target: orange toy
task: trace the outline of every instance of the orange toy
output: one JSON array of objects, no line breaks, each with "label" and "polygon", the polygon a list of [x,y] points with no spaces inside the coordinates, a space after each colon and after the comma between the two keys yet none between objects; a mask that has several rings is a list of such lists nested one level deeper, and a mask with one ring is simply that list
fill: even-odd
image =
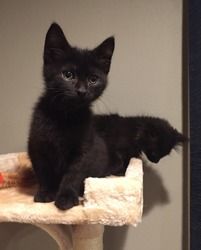
[{"label": "orange toy", "polygon": [[29,186],[35,183],[36,181],[34,173],[31,167],[31,163],[28,157],[27,153],[9,153],[11,154],[0,155],[0,189],[5,188],[17,186]]}]

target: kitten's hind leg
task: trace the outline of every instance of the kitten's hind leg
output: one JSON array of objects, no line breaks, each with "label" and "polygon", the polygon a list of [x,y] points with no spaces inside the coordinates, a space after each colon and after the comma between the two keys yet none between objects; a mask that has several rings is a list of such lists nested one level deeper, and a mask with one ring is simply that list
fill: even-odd
[{"label": "kitten's hind leg", "polygon": [[51,202],[55,200],[56,192],[57,191],[48,190],[46,187],[40,186],[36,193],[34,197],[34,201],[37,202]]}]

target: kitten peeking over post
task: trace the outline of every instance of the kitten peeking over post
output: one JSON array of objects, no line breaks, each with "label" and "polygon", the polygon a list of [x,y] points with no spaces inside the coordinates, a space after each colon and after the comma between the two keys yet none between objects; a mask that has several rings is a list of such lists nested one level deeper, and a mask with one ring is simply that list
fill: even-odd
[{"label": "kitten peeking over post", "polygon": [[55,201],[55,205],[60,209],[68,209],[78,204],[78,197],[83,194],[84,184],[85,177],[104,177],[112,174],[120,175],[124,174],[128,163],[131,157],[139,157],[143,151],[151,161],[157,162],[168,153],[178,144],[183,142],[184,138],[181,134],[171,127],[171,125],[162,119],[158,118],[144,118],[136,117],[124,118],[117,115],[111,115],[99,116],[92,113],[91,107],[92,103],[100,97],[107,85],[107,78],[109,71],[115,44],[113,37],[109,37],[98,46],[91,50],[72,47],[68,42],[62,30],[58,24],[53,23],[48,30],[45,41],[44,52],[43,77],[44,75],[44,90],[34,108],[30,129],[28,143],[28,152],[39,184],[39,188],[33,199],[37,202],[48,202]]}]

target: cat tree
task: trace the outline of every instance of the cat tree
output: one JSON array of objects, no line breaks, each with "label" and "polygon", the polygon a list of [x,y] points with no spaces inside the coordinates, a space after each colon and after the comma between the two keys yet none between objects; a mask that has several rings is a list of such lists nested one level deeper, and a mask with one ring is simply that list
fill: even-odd
[{"label": "cat tree", "polygon": [[[31,174],[31,164],[26,153],[17,153],[15,154],[0,155],[0,184],[0,218],[0,222],[10,222],[29,223],[37,226],[46,231],[57,243],[60,250],[99,250],[103,249],[103,239],[104,225],[111,225],[115,226],[128,225],[132,225],[136,226],[141,221],[143,201],[143,178],[142,161],[139,159],[132,158],[128,166],[125,176],[119,177],[95,178],[87,178],[85,181],[85,187],[84,198],[80,200],[80,205],[72,208],[66,211],[62,211],[56,208],[53,203],[33,203],[33,195],[36,189],[36,185],[31,185],[29,172]],[[22,182],[26,182],[27,177],[27,186],[21,186]],[[15,183],[15,187],[4,188],[12,185]]]}]

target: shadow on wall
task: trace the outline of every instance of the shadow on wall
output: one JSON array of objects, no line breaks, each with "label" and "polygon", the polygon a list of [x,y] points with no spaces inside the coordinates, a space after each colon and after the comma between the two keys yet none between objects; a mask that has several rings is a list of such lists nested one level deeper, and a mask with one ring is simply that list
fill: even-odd
[{"label": "shadow on wall", "polygon": [[159,174],[154,168],[150,167],[144,166],[143,170],[144,172],[144,180],[143,178],[144,186],[144,201],[143,216],[146,216],[154,207],[155,206],[160,205],[164,205],[169,203],[170,201],[169,195],[163,183],[162,179]]},{"label": "shadow on wall", "polygon": [[[166,189],[163,184],[163,182],[160,176],[156,170],[151,167],[146,167],[145,165],[143,169],[144,171],[144,181],[143,179],[144,185],[144,192],[143,190],[144,196],[144,201],[143,216],[145,216],[157,205],[164,205],[169,203],[170,201],[168,193]],[[118,250],[123,250],[127,235],[127,232],[129,227],[128,226],[118,227],[113,227],[107,226],[106,228],[105,226],[104,243],[104,250],[109,250],[113,249]]]},{"label": "shadow on wall", "polygon": [[[43,231],[31,225],[26,225],[15,223],[1,223],[0,226],[0,233],[1,237],[0,246],[0,250],[19,250],[26,249],[33,250],[40,249],[57,250],[58,248],[55,241],[47,234]],[[34,244],[30,244],[30,242],[34,242]]]}]

